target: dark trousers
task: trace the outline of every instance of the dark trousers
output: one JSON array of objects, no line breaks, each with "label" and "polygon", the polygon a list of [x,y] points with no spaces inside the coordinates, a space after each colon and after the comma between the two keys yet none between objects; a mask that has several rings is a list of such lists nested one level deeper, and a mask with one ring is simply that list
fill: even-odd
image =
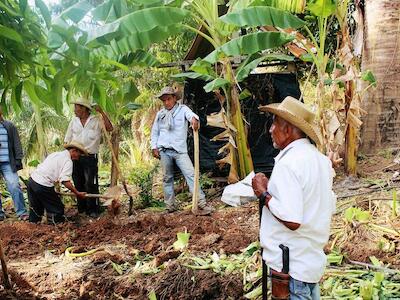
[{"label": "dark trousers", "polygon": [[36,183],[31,177],[27,185],[27,189],[28,199],[30,204],[29,221],[35,223],[40,222],[44,213],[45,209],[49,223],[57,223],[65,221],[64,214],[64,206],[59,195],[55,192],[54,187],[47,187]]},{"label": "dark trousers", "polygon": [[[73,172],[72,176],[76,189],[81,192],[85,192],[93,194],[99,194],[98,175],[98,160],[97,155],[91,154],[88,156],[81,156],[79,160],[73,162]],[[85,199],[77,199],[78,208],[78,212],[82,213],[85,212],[88,214],[93,213],[99,213],[99,198],[87,198]]]}]

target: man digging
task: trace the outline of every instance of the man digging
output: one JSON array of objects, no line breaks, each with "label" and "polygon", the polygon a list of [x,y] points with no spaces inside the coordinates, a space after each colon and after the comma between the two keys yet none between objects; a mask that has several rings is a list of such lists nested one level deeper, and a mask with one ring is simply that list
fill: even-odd
[{"label": "man digging", "polygon": [[[82,99],[72,102],[74,106],[75,117],[71,120],[63,143],[69,143],[72,141],[78,141],[83,145],[88,152],[88,156],[83,156],[79,159],[73,162],[73,181],[78,190],[95,194],[99,194],[98,177],[98,155],[102,132],[102,125],[100,122],[104,122],[105,129],[110,132],[114,129],[106,113],[97,105],[93,106],[88,100]],[[100,207],[98,198],[92,199],[81,199],[77,198],[78,213],[84,213],[94,218],[98,216]],[[102,117],[91,115],[92,106]]]},{"label": "man digging", "polygon": [[77,161],[83,155],[88,154],[83,145],[78,142],[73,141],[63,147],[67,150],[50,154],[31,174],[27,187],[28,198],[30,205],[29,221],[35,223],[41,222],[45,210],[47,215],[48,223],[52,224],[64,221],[64,206],[59,195],[54,189],[54,185],[57,181],[61,183],[76,195],[78,199],[85,199],[86,193],[78,191],[71,182],[71,178],[73,170],[73,161]]},{"label": "man digging", "polygon": [[[168,213],[177,210],[175,202],[174,187],[174,161],[186,179],[190,192],[193,193],[194,183],[194,167],[187,153],[187,138],[188,122],[190,122],[193,130],[199,130],[199,118],[188,106],[177,103],[177,95],[175,91],[172,87],[165,87],[157,96],[163,103],[164,108],[157,113],[151,132],[151,143],[152,153],[155,158],[160,159],[163,173],[163,185],[164,199]],[[212,208],[207,206],[204,192],[200,188],[199,193],[199,214],[207,214],[212,212]]]},{"label": "man digging", "polygon": [[[286,97],[282,103],[264,106],[259,109],[274,114],[274,120],[270,130],[274,147],[281,150],[275,159],[275,165],[269,181],[263,173],[258,173],[253,179],[252,185],[255,193],[265,204],[263,209],[260,230],[260,240],[263,251],[263,258],[272,271],[272,295],[281,299],[302,299],[320,299],[320,292],[318,283],[323,275],[326,259],[323,249],[329,238],[331,217],[335,209],[335,199],[332,189],[333,173],[332,164],[329,158],[319,152],[309,139],[318,144],[322,143],[314,119],[315,115],[301,102],[291,97]],[[286,252],[286,257],[281,256]]]}]

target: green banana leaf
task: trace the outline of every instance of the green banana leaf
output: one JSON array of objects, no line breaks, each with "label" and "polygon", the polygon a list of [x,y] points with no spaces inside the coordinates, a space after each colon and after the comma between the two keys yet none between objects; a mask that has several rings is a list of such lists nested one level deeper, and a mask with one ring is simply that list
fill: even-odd
[{"label": "green banana leaf", "polygon": [[179,24],[189,13],[189,11],[183,9],[171,7],[156,7],[154,8],[150,8],[137,11],[124,16],[113,22],[105,25],[89,32],[88,43],[96,39],[112,35],[113,37],[120,36],[120,38],[128,36],[134,33],[143,32],[148,32],[158,27],[168,27],[172,25]]},{"label": "green banana leaf", "polygon": [[314,15],[319,17],[326,18],[330,16],[335,13],[336,9],[336,5],[335,0],[316,0],[313,2],[309,2],[307,5],[307,9]]},{"label": "green banana leaf", "polygon": [[125,65],[129,66],[134,64],[138,66],[152,67],[156,67],[160,64],[158,60],[150,53],[146,51],[142,50],[138,50],[138,51],[129,54],[120,59],[119,62]]},{"label": "green banana leaf", "polygon": [[170,77],[177,79],[185,78],[196,79],[200,79],[206,81],[210,81],[214,79],[215,78],[211,76],[206,74],[202,74],[194,72],[185,72],[183,73],[175,74]]},{"label": "green banana leaf", "polygon": [[93,20],[97,21],[101,21],[105,23],[109,23],[114,21],[130,12],[132,12],[130,7],[128,10],[128,6],[125,0],[109,0],[99,5],[93,10],[91,12],[92,17],[93,15]]},{"label": "green banana leaf", "polygon": [[18,32],[11,28],[4,26],[0,24],[0,36],[4,37],[8,39],[13,40],[19,43],[23,44],[23,40],[21,36]]},{"label": "green banana leaf", "polygon": [[223,22],[241,27],[250,26],[250,27],[271,25],[271,26],[283,28],[298,28],[303,26],[307,24],[296,16],[286,11],[278,9],[272,7],[262,6],[257,6],[255,7],[251,7],[239,10],[225,15],[220,18]]},{"label": "green banana leaf", "polygon": [[281,46],[293,40],[295,38],[285,33],[275,32],[259,32],[250,34],[234,39],[218,48],[208,55],[203,60],[212,64],[216,63],[219,59],[222,54],[228,57],[248,54],[249,55],[256,53],[263,50],[274,48]]},{"label": "green banana leaf", "polygon": [[46,27],[49,28],[51,27],[51,15],[49,10],[45,3],[41,0],[35,0],[35,4],[39,9],[40,12],[46,24]]},{"label": "green banana leaf", "polygon": [[248,77],[249,73],[261,63],[261,62],[266,61],[278,60],[281,61],[294,61],[294,57],[282,54],[267,54],[260,57],[260,55],[257,55],[258,58],[254,59],[254,57],[250,57],[237,69],[236,74],[236,80],[239,82],[243,81],[244,79]]},{"label": "green banana leaf", "polygon": [[216,75],[214,70],[211,65],[211,64],[208,63],[199,58],[197,58],[193,63],[190,68],[190,70],[200,74],[207,75],[214,77],[216,77]]},{"label": "green banana leaf", "polygon": [[206,92],[211,92],[215,90],[218,90],[219,88],[227,86],[231,84],[230,81],[223,78],[217,78],[207,84],[203,87]]},{"label": "green banana leaf", "polygon": [[124,55],[131,52],[134,52],[140,49],[146,49],[152,44],[157,42],[161,42],[165,40],[172,35],[177,35],[180,31],[180,27],[173,25],[168,27],[158,27],[146,32],[134,33],[130,34],[130,35],[119,40],[113,40],[109,43],[112,49],[116,55]]},{"label": "green banana leaf", "polygon": [[61,13],[60,17],[64,19],[69,19],[76,23],[80,22],[93,7],[88,1],[84,0],[83,0],[70,7]]}]

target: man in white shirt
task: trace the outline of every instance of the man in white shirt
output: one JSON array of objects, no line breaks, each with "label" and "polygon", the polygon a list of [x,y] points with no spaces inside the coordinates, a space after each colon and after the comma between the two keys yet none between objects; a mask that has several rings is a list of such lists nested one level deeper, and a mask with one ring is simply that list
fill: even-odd
[{"label": "man in white shirt", "polygon": [[[74,106],[75,117],[71,121],[68,127],[64,141],[66,143],[73,141],[77,141],[81,143],[89,153],[87,156],[82,156],[80,159],[73,162],[73,181],[78,190],[90,193],[99,194],[98,179],[98,155],[102,132],[102,123],[104,120],[104,126],[107,131],[111,132],[113,127],[106,113],[98,105],[94,106],[95,110],[103,117],[95,116],[91,115],[92,106],[88,101],[82,98],[73,102]],[[92,217],[97,217],[99,213],[99,199],[78,199],[77,203],[79,213],[85,213]]]},{"label": "man in white shirt", "polygon": [[[175,90],[171,87],[164,87],[157,97],[163,102],[164,108],[157,113],[152,127],[151,136],[151,143],[152,153],[154,157],[161,160],[163,175],[163,180],[164,200],[166,204],[167,211],[172,212],[176,210],[174,190],[174,161],[185,177],[190,190],[193,194],[194,182],[194,170],[192,162],[187,153],[187,138],[188,122],[190,122],[193,129],[198,131],[199,127],[199,118],[188,106],[177,103],[177,96]],[[212,208],[207,206],[204,192],[200,188],[199,195],[199,207],[202,214],[207,214],[211,212]]]},{"label": "man in white shirt", "polygon": [[[263,251],[263,258],[274,274],[281,271],[283,267],[281,244],[289,248],[289,270],[290,280],[288,284],[290,299],[319,299],[320,292],[318,283],[323,274],[326,261],[326,257],[323,248],[329,237],[331,217],[335,209],[335,199],[332,189],[333,173],[332,164],[328,157],[320,153],[312,143],[320,144],[321,140],[318,129],[314,122],[315,114],[308,110],[304,104],[292,97],[286,97],[282,103],[269,105],[259,108],[263,111],[267,111],[274,114],[274,120],[270,130],[274,147],[281,150],[275,160],[275,165],[271,176],[269,180],[261,173],[256,174],[252,183],[255,194],[266,204],[263,209],[260,230],[260,240]],[[286,277],[281,274],[277,274],[282,278]]]},{"label": "man in white shirt", "polygon": [[54,184],[57,182],[61,183],[75,194],[78,199],[85,199],[86,193],[78,191],[74,186],[71,181],[73,162],[79,159],[83,155],[88,154],[83,145],[75,141],[64,146],[66,150],[50,154],[31,174],[27,187],[28,199],[30,203],[30,208],[29,221],[35,223],[40,222],[46,209],[47,218],[49,223],[58,223],[64,221],[64,206],[59,196],[54,189]]}]

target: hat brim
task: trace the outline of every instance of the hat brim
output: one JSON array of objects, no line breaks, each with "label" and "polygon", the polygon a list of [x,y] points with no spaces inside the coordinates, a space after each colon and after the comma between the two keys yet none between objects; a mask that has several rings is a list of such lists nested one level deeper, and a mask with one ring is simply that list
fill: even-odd
[{"label": "hat brim", "polygon": [[89,104],[83,102],[77,101],[72,101],[71,104],[75,104],[83,106],[89,109],[90,110],[92,110],[92,106]]},{"label": "hat brim", "polygon": [[173,95],[177,97],[177,93],[176,92],[174,93],[161,93],[156,96],[158,99],[162,100],[161,97],[165,95]]},{"label": "hat brim", "polygon": [[311,139],[318,145],[322,145],[322,138],[319,133],[319,129],[316,124],[310,124],[288,111],[283,109],[279,109],[280,103],[274,103],[269,105],[258,107],[262,111],[266,111],[278,116],[295,126],[301,130]]},{"label": "hat brim", "polygon": [[64,148],[68,150],[72,148],[79,150],[84,156],[87,156],[88,154],[87,150],[85,149],[84,148],[72,143],[68,144],[66,144],[65,143]]}]

